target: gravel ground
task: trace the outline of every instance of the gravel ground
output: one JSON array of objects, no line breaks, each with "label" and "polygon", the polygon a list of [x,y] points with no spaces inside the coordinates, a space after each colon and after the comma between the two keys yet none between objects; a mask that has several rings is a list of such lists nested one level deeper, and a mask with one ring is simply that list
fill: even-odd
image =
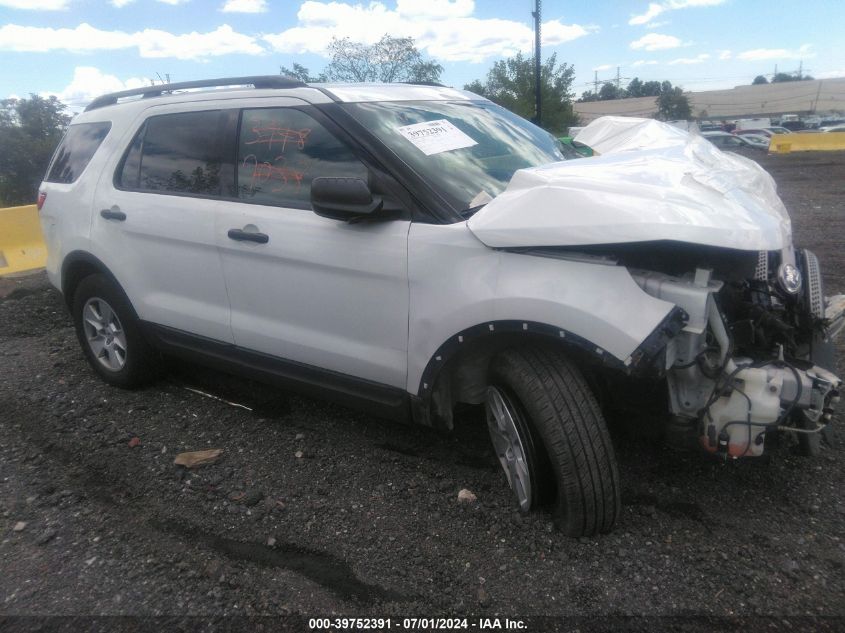
[{"label": "gravel ground", "polygon": [[[833,630],[845,624],[845,498],[842,491],[845,462],[841,439],[815,459],[798,458],[787,442],[765,462],[718,463],[666,449],[659,442],[618,432],[614,437],[623,481],[623,515],[615,533],[597,538],[570,539],[553,531],[548,515],[521,516],[515,509],[479,418],[467,414],[453,435],[383,422],[339,407],[284,394],[257,384],[187,365],[174,364],[167,379],[142,391],[124,391],[102,384],[86,366],[59,294],[39,274],[0,284],[0,616],[33,615],[385,615],[724,616],[824,616],[836,618],[804,621]],[[775,177],[794,222],[797,243],[813,248],[822,260],[828,291],[845,291],[845,255],[841,250],[845,217],[845,153],[757,157]],[[206,448],[223,448],[220,462],[186,474],[172,465],[175,453]],[[464,487],[478,495],[477,503],[459,504],[456,494]],[[655,630],[666,630],[666,621],[651,622]]]}]

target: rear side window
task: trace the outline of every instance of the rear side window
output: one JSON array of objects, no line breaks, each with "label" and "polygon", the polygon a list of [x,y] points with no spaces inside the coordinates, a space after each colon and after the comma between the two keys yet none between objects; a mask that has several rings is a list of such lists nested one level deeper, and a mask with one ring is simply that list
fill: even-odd
[{"label": "rear side window", "polygon": [[223,154],[225,114],[219,110],[161,115],[149,118],[133,140],[119,170],[117,185],[125,189],[207,195],[221,195],[221,172],[224,162]]},{"label": "rear side window", "polygon": [[108,122],[98,122],[76,124],[69,127],[52,160],[45,179],[48,182],[70,184],[77,180],[107,135],[112,125]]}]

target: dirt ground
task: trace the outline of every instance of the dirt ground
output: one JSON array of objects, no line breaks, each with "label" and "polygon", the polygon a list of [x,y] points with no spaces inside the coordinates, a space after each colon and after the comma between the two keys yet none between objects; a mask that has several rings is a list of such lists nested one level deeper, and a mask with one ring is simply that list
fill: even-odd
[{"label": "dirt ground", "polygon": [[[717,463],[668,449],[654,439],[614,437],[624,487],[622,518],[614,534],[573,540],[555,532],[547,514],[519,515],[479,420],[467,419],[453,435],[385,422],[332,405],[287,395],[254,383],[186,365],[174,364],[167,379],[142,391],[124,391],[104,385],[85,364],[60,295],[39,275],[0,281],[0,589],[0,630],[28,629],[45,621],[16,617],[56,615],[231,616],[567,616],[575,620],[540,621],[529,630],[556,630],[562,621],[582,631],[610,616],[644,616],[624,620],[628,630],[668,630],[676,625],[747,630],[753,622],[769,630],[842,630],[845,625],[845,454],[842,435],[816,459],[800,458],[785,444],[766,462]],[[845,292],[845,152],[755,157],[774,175],[793,220],[797,244],[813,248],[822,262],[828,292]],[[175,453],[221,447],[224,456],[218,463],[186,474],[172,465]],[[478,495],[477,503],[459,504],[456,493],[464,487]],[[307,621],[295,620],[297,630],[308,630]]]}]

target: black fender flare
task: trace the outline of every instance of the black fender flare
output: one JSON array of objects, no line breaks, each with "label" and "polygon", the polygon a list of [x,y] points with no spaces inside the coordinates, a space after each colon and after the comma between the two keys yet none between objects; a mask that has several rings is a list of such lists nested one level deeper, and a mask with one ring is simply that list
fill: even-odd
[{"label": "black fender flare", "polygon": [[674,307],[652,332],[627,359],[621,360],[591,341],[562,327],[533,321],[511,320],[499,320],[482,323],[461,330],[442,343],[429,360],[421,376],[416,395],[412,395],[415,411],[414,416],[425,425],[426,413],[441,370],[458,354],[470,344],[479,342],[487,337],[501,337],[509,334],[512,341],[519,337],[531,337],[537,340],[545,340],[551,343],[568,345],[585,353],[604,366],[630,374],[635,374],[653,365],[652,361],[664,350],[668,342],[680,332],[688,321],[688,315],[682,308]]}]

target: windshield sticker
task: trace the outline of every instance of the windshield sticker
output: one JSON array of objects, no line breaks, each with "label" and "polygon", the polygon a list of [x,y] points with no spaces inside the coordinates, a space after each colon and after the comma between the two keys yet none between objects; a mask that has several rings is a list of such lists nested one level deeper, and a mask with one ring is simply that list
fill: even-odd
[{"label": "windshield sticker", "polygon": [[428,156],[448,151],[470,147],[478,143],[448,121],[444,119],[399,127],[398,131],[426,155]]}]

